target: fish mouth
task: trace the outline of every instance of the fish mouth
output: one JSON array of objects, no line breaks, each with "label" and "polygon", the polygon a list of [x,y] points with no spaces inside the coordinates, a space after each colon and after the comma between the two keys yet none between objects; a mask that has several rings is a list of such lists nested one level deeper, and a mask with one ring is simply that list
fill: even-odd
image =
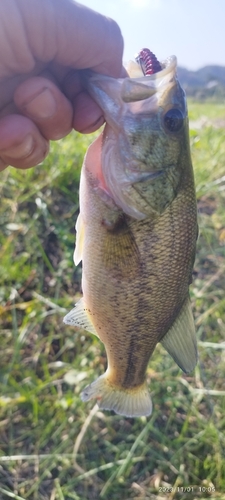
[{"label": "fish mouth", "polygon": [[177,59],[175,55],[171,55],[164,60],[160,62],[162,68],[161,71],[158,72],[153,74],[154,75],[147,75],[147,78],[154,79],[162,78],[162,76],[164,76],[171,72],[173,73],[176,72],[177,64]]},{"label": "fish mouth", "polygon": [[113,115],[121,107],[121,103],[130,103],[147,99],[172,84],[176,76],[177,60],[176,56],[173,55],[159,62],[162,69],[156,73],[144,76],[138,63],[133,63],[138,69],[139,73],[137,77],[134,77],[131,70],[127,67],[128,77],[116,79],[105,75],[100,75],[90,70],[84,70],[82,74],[83,83],[87,90],[99,105],[105,114],[109,124],[111,120],[110,115]]},{"label": "fish mouth", "polygon": [[160,62],[161,70],[149,75],[143,75],[141,67],[137,62],[129,62],[126,68],[129,76],[123,80],[121,88],[121,95],[123,102],[128,103],[147,99],[155,94],[174,80],[176,74],[177,62],[177,57],[173,55]]}]

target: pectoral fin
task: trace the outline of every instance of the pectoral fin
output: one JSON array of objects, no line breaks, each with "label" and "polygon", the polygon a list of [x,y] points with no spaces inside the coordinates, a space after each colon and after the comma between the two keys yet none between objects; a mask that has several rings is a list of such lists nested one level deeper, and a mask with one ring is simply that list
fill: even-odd
[{"label": "pectoral fin", "polygon": [[79,214],[76,223],[76,244],[74,254],[74,262],[77,266],[82,259],[83,248],[84,238],[84,224],[82,220],[81,214]]},{"label": "pectoral fin", "polygon": [[76,304],[74,309],[73,309],[63,318],[63,322],[68,325],[73,326],[79,327],[97,336],[98,338],[98,335],[92,322],[91,319],[90,313],[87,308],[84,302],[84,298],[81,298]]},{"label": "pectoral fin", "polygon": [[108,270],[112,276],[119,278],[125,278],[127,277],[132,278],[133,274],[136,273],[140,263],[140,255],[132,232],[123,215],[118,217],[115,223],[111,225],[108,225],[107,221],[103,222],[105,224],[106,228],[105,236],[103,244],[103,261],[104,265]]},{"label": "pectoral fin", "polygon": [[196,338],[194,321],[189,296],[183,306],[179,314],[174,323],[168,332],[163,338],[161,342],[163,346],[168,352],[172,357],[179,367],[186,373],[191,372],[194,368],[197,362],[198,357],[197,348],[197,343]]}]

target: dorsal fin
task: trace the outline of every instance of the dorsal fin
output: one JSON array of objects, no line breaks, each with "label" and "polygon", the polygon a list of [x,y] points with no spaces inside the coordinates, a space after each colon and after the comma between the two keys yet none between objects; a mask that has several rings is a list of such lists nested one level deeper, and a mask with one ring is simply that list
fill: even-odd
[{"label": "dorsal fin", "polygon": [[75,229],[76,227],[76,242],[74,254],[74,262],[76,266],[79,264],[82,259],[83,250],[84,238],[84,224],[82,219],[81,214],[79,214],[77,219]]}]

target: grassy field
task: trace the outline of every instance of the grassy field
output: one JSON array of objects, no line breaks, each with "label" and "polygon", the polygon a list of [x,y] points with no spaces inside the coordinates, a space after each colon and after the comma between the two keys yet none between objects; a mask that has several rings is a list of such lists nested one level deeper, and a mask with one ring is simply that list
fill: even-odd
[{"label": "grassy field", "polygon": [[0,499],[65,500],[193,499],[206,498],[225,500],[225,221],[225,107],[218,104],[201,104],[190,102],[191,140],[199,213],[200,233],[191,294],[199,344],[199,363],[194,373],[186,377],[159,344],[148,367],[148,376],[154,407],[151,418],[126,419],[109,412],[101,412],[94,403],[82,404],[79,394],[82,388],[104,371],[106,364],[104,346],[94,337],[62,324],[62,318],[80,296],[81,268],[75,268],[72,260],[75,237],[74,225],[78,210],[78,193],[79,175],[83,156],[91,139],[74,134],[64,140],[52,145],[51,153],[43,165],[28,171],[21,171],[10,168],[2,173],[0,179],[0,298],[1,345],[0,356]]}]

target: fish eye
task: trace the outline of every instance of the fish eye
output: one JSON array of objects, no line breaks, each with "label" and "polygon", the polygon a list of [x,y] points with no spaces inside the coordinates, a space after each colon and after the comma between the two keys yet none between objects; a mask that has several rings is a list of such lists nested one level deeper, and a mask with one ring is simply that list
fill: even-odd
[{"label": "fish eye", "polygon": [[180,131],[183,125],[184,119],[183,114],[180,110],[175,108],[172,108],[166,112],[164,116],[164,124],[166,129],[171,132],[176,132]]}]

